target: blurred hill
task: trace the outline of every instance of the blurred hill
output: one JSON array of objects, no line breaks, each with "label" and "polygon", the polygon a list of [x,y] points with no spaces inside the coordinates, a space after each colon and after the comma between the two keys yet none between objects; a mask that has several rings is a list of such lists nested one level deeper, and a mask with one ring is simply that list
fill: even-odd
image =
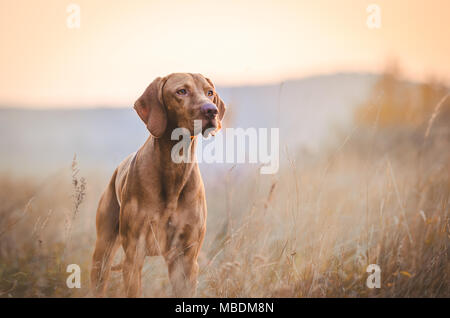
[{"label": "blurred hill", "polygon": [[[38,110],[10,108],[6,104],[0,111],[0,171],[26,175],[45,175],[62,168],[69,167],[75,152],[82,169],[104,169],[108,174],[128,154],[138,149],[148,136],[147,131],[132,108],[130,100],[130,106],[122,108],[108,108],[56,110]],[[337,125],[347,125],[353,118],[353,109],[367,99],[370,90],[377,78],[377,75],[348,73],[312,77],[284,82],[278,85],[227,87],[217,87],[218,92],[228,105],[225,127],[256,127],[280,127],[280,156],[287,145],[291,151],[302,147],[314,151]],[[212,165],[202,164],[202,170],[213,169]]]}]

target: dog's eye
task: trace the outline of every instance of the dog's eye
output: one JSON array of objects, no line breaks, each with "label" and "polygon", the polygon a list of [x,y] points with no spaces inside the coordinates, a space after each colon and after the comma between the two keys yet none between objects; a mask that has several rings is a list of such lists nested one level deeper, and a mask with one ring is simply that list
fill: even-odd
[{"label": "dog's eye", "polygon": [[210,89],[207,93],[207,97],[208,96],[210,97],[214,95],[214,92],[211,90]]},{"label": "dog's eye", "polygon": [[176,93],[179,95],[186,95],[187,93],[186,89],[179,89]]}]

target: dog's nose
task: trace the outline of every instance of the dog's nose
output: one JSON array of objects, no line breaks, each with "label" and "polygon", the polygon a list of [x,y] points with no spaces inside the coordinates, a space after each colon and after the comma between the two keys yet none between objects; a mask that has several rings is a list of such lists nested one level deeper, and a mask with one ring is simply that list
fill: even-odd
[{"label": "dog's nose", "polygon": [[218,113],[218,111],[217,107],[213,104],[206,104],[201,107],[201,111],[204,116],[209,119],[213,119]]}]

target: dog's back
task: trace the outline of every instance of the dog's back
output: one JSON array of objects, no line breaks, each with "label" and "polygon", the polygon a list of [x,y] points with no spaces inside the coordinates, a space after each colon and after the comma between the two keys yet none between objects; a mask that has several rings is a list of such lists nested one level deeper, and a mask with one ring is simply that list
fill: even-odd
[{"label": "dog's back", "polygon": [[119,205],[120,207],[121,203],[122,190],[125,184],[129,169],[132,162],[135,158],[138,152],[134,152],[128,156],[119,164],[114,182],[115,183],[114,185],[116,196]]}]

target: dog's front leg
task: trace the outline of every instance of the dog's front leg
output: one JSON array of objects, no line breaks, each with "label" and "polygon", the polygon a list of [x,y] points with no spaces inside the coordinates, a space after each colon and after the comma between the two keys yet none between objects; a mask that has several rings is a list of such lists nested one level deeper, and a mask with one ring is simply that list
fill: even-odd
[{"label": "dog's front leg", "polygon": [[169,276],[173,291],[175,297],[195,297],[197,286],[197,279],[199,267],[197,261],[197,247],[193,247],[186,250],[177,250],[176,252],[172,253],[173,257],[165,258],[168,265]]},{"label": "dog's front leg", "polygon": [[[132,240],[124,247],[125,253],[125,259],[123,265],[123,274],[125,289],[125,293],[127,297],[138,297],[142,294],[141,281],[141,276],[142,268],[144,263],[145,255],[145,244],[142,238],[136,240]],[[143,235],[140,237],[143,238]]]}]

